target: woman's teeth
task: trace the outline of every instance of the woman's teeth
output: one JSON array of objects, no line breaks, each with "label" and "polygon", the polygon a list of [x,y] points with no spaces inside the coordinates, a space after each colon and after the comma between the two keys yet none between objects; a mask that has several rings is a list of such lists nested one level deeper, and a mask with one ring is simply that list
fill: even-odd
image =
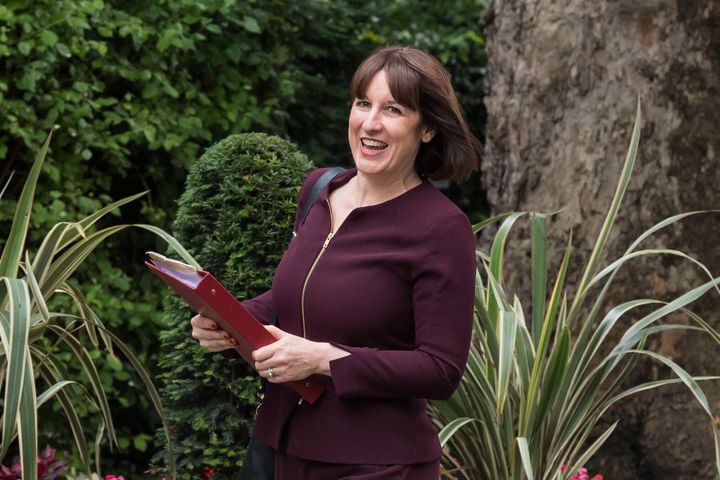
[{"label": "woman's teeth", "polygon": [[381,150],[387,147],[389,145],[386,143],[378,140],[370,139],[362,139],[361,141],[364,147],[373,150]]}]

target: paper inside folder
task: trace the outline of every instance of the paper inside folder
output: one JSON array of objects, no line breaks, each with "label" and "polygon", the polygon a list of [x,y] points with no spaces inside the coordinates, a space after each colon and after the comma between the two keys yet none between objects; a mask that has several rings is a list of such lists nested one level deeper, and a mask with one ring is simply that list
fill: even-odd
[{"label": "paper inside folder", "polygon": [[201,269],[177,260],[171,259],[155,252],[147,251],[147,255],[154,266],[191,288],[196,288],[203,277]]}]

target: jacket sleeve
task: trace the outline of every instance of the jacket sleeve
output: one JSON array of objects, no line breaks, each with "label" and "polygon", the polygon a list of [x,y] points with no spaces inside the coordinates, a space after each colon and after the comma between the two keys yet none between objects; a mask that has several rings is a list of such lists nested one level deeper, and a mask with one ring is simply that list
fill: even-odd
[{"label": "jacket sleeve", "polygon": [[272,296],[272,289],[271,289],[259,295],[250,299],[241,302],[244,307],[256,318],[262,323],[267,324],[275,324],[275,309]]},{"label": "jacket sleeve", "polygon": [[423,244],[427,247],[413,269],[412,281],[415,345],[414,350],[384,350],[336,345],[352,354],[330,362],[331,375],[337,396],[341,399],[372,398],[419,398],[442,399],[450,397],[461,380],[467,359],[472,331],[474,299],[475,263],[475,242],[469,222],[464,215],[458,215],[429,232]]}]

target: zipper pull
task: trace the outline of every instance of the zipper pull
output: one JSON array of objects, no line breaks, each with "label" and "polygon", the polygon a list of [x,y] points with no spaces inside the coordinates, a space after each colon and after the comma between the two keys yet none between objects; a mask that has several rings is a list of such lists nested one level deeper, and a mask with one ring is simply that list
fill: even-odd
[{"label": "zipper pull", "polygon": [[330,232],[327,237],[323,244],[322,248],[325,249],[326,249],[329,243],[333,237],[333,233],[331,232]]}]

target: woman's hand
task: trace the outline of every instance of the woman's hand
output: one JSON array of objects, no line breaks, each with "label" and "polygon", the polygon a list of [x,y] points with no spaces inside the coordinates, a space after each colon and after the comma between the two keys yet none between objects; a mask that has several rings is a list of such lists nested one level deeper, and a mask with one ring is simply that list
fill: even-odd
[{"label": "woman's hand", "polygon": [[279,339],[278,341],[254,351],[253,356],[255,363],[255,367],[259,374],[273,383],[286,382],[296,380],[302,380],[313,374],[319,374],[330,375],[329,361],[349,355],[349,353],[328,343],[314,342],[301,337],[290,334],[274,326],[266,326],[267,330]]},{"label": "woman's hand", "polygon": [[212,352],[219,352],[234,347],[236,342],[232,339],[228,333],[220,329],[215,321],[199,314],[191,318],[192,332],[192,337],[198,340],[201,346]]}]

